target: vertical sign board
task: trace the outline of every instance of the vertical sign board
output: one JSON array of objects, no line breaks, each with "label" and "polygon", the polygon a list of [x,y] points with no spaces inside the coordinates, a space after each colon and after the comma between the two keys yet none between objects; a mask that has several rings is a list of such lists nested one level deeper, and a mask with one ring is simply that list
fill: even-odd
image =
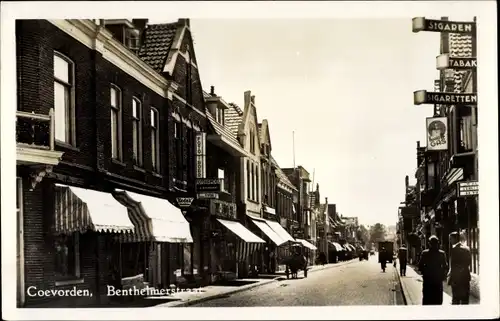
[{"label": "vertical sign board", "polygon": [[206,133],[202,132],[198,132],[196,135],[195,153],[196,159],[196,178],[205,178],[206,176]]},{"label": "vertical sign board", "polygon": [[448,149],[448,138],[447,117],[427,117],[426,120],[427,150],[432,151],[440,151]]}]

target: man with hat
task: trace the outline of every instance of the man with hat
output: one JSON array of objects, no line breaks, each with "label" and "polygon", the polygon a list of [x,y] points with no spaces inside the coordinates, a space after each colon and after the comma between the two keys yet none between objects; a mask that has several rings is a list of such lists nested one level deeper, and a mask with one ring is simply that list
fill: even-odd
[{"label": "man with hat", "polygon": [[398,256],[400,268],[400,275],[402,276],[406,276],[407,257],[408,256],[406,247],[402,246],[398,251]]},{"label": "man with hat", "polygon": [[446,274],[448,270],[448,266],[445,252],[439,249],[439,239],[434,235],[429,238],[429,249],[427,249],[422,252],[419,264],[419,269],[422,274],[423,282],[423,305],[442,305],[443,301],[443,282],[446,278]]},{"label": "man with hat", "polygon": [[468,247],[460,242],[460,236],[458,232],[453,232],[449,234],[450,244],[452,244],[452,248],[450,254],[451,259],[450,266],[450,270],[448,276],[448,283],[452,288],[452,304],[460,305],[461,304],[469,304],[470,287],[471,273],[470,275],[471,257],[471,253]]}]

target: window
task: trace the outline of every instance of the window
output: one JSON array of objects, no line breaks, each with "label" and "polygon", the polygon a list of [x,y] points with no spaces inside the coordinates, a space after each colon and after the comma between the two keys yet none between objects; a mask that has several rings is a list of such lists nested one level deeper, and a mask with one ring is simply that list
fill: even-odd
[{"label": "window", "polygon": [[251,153],[255,153],[255,147],[254,143],[255,143],[254,137],[254,133],[253,129],[251,130],[250,131],[250,138],[249,136],[250,142],[250,151]]},{"label": "window", "polygon": [[218,123],[224,126],[224,109],[218,108],[216,108],[216,119]]},{"label": "window", "polygon": [[223,191],[229,192],[229,180],[227,176],[226,174],[225,176],[225,170],[221,168],[219,168],[218,171],[218,176],[216,176],[220,179],[222,179],[222,187]]},{"label": "window", "polygon": [[55,268],[56,278],[65,280],[70,279],[80,278],[80,268],[79,233],[74,233],[70,235],[57,235],[54,240],[55,258]]},{"label": "window", "polygon": [[188,127],[187,134],[188,156],[188,181],[191,182],[195,179],[196,165],[196,157],[195,153],[196,139],[194,129]]},{"label": "window", "polygon": [[248,159],[247,162],[246,166],[247,178],[247,198],[250,199],[251,199],[251,174],[250,163]]},{"label": "window", "polygon": [[122,160],[121,131],[122,120],[121,99],[121,92],[116,86],[112,85],[110,89],[110,101],[111,109],[110,107],[111,117],[111,139],[112,159]]},{"label": "window", "polygon": [[176,178],[181,179],[182,179],[183,175],[183,164],[182,159],[183,155],[182,150],[182,126],[180,121],[176,121],[174,124],[174,135],[175,139],[176,155],[176,163],[177,173]]},{"label": "window", "polygon": [[259,193],[261,189],[259,187],[259,174],[258,165],[256,165],[255,169],[256,185],[255,183],[256,191],[256,199],[258,203],[260,199],[260,197]]},{"label": "window", "polygon": [[132,105],[133,127],[133,155],[136,165],[142,166],[142,125],[142,107],[140,102],[135,96],[132,100]]},{"label": "window", "polygon": [[255,198],[255,178],[254,165],[255,164],[251,163],[251,200],[254,200]]},{"label": "window", "polygon": [[465,116],[460,118],[460,144],[462,148],[464,151],[468,151],[472,150],[472,141],[473,129],[471,120],[471,116]]},{"label": "window", "polygon": [[54,103],[55,125],[55,139],[70,144],[74,144],[74,136],[73,131],[74,121],[73,95],[74,87],[74,64],[67,58],[58,53],[54,53]]},{"label": "window", "polygon": [[159,113],[155,108],[151,108],[150,114],[151,128],[151,148],[152,166],[154,171],[159,173],[160,156],[159,145]]}]

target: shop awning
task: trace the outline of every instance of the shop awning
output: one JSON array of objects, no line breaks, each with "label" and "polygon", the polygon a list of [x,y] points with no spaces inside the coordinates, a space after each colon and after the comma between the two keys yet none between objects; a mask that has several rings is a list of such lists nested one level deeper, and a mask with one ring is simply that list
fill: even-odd
[{"label": "shop awning", "polygon": [[296,239],[296,241],[300,243],[305,247],[312,250],[318,250],[316,249],[318,248],[309,242],[303,239]]},{"label": "shop awning", "polygon": [[220,219],[216,219],[218,221],[237,236],[241,239],[247,243],[265,243],[265,241],[251,232],[240,223],[239,222]]},{"label": "shop awning", "polygon": [[252,219],[252,222],[276,245],[279,246],[287,242],[280,237],[265,221],[258,220],[256,219]]},{"label": "shop awning", "polygon": [[328,243],[333,247],[334,247],[336,251],[342,251],[343,249],[343,248],[339,243],[330,241]]},{"label": "shop awning", "polygon": [[220,219],[217,219],[220,223],[237,236],[239,239],[236,246],[236,260],[239,262],[244,262],[248,256],[252,255],[260,246],[266,242],[254,234],[246,228],[239,222]]},{"label": "shop awning", "polygon": [[290,241],[291,242],[295,242],[295,240],[279,223],[274,221],[266,220],[266,222],[276,234],[277,234],[286,242]]},{"label": "shop awning", "polygon": [[130,220],[127,212],[127,208],[121,204],[109,193],[102,192],[59,184],[55,184],[55,220],[54,228],[56,233],[61,234],[67,234],[80,231],[92,230],[100,232],[124,233],[128,234],[134,232],[134,226]]},{"label": "shop awning", "polygon": [[122,190],[115,190],[114,196],[117,200],[128,208],[129,216],[135,227],[135,234],[126,236],[120,239],[124,242],[138,242],[149,241],[175,243],[192,243],[193,239],[191,235],[189,222],[185,218],[180,209],[173,205],[168,200],[144,195]]}]

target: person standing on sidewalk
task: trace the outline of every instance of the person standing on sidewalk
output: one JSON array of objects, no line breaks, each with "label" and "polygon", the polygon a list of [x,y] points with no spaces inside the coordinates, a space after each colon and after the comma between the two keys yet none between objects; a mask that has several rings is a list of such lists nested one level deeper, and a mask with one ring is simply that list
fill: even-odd
[{"label": "person standing on sidewalk", "polygon": [[407,257],[407,250],[405,247],[401,247],[398,251],[398,257],[400,268],[400,275],[402,276],[406,276]]},{"label": "person standing on sidewalk", "polygon": [[452,248],[450,254],[451,259],[450,266],[450,270],[448,276],[448,283],[452,288],[452,304],[456,305],[469,304],[470,287],[471,273],[470,275],[471,257],[471,253],[468,247],[460,242],[460,236],[456,231],[449,234],[450,244],[452,244]]},{"label": "person standing on sidewalk", "polygon": [[443,301],[443,281],[445,280],[448,269],[446,256],[445,252],[439,249],[439,239],[434,235],[429,238],[429,249],[424,250],[421,255],[419,263],[419,269],[422,274],[423,282],[423,298],[422,305],[442,305]]}]

